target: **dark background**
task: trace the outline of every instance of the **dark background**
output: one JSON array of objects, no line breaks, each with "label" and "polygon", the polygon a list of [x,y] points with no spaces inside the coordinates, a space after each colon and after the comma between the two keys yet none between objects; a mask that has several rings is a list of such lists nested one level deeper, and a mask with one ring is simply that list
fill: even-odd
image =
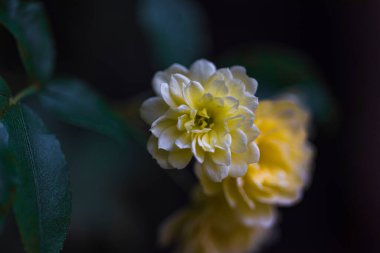
[{"label": "dark background", "polygon": [[[198,4],[206,16],[209,42],[203,56],[215,62],[226,52],[253,44],[284,46],[302,51],[312,59],[323,75],[329,90],[334,98],[338,113],[332,124],[324,127],[317,124],[313,138],[317,151],[314,179],[302,202],[296,206],[282,209],[282,218],[278,229],[280,234],[273,245],[266,247],[262,252],[380,252],[380,136],[379,132],[380,122],[380,1],[350,0],[309,0],[223,1],[197,0]],[[137,21],[137,1],[59,0],[53,1],[44,1],[56,42],[57,52],[57,73],[75,75],[85,80],[113,103],[128,103],[136,96],[150,89],[150,82],[155,71],[164,68],[152,59],[149,44]],[[74,205],[73,223],[63,252],[156,252],[155,243],[156,228],[160,220],[186,202],[186,193],[172,182],[170,178],[150,160],[143,148],[136,148],[133,153],[134,162],[120,165],[120,171],[124,169],[130,172],[118,174],[128,177],[131,171],[146,167],[145,175],[138,174],[125,179],[121,176],[110,184],[103,184],[97,179],[74,179]],[[57,131],[67,155],[79,159],[86,157],[91,161],[92,151],[107,154],[109,158],[102,161],[105,166],[111,160],[123,161],[127,155],[121,150],[115,149],[112,142],[70,127]],[[13,40],[2,30],[2,53],[8,61],[1,60],[2,67],[14,81],[23,79],[17,76],[19,63]],[[0,239],[0,246],[7,252],[22,252],[16,229],[11,219]],[[98,145],[92,146],[91,141],[76,148],[72,140],[77,138],[88,140],[96,137]],[[73,162],[72,177],[77,177],[80,164]],[[88,185],[79,198],[75,196],[84,183]],[[168,185],[161,193],[158,197],[155,189]],[[86,169],[87,175],[93,173],[91,169]],[[91,207],[81,208],[88,203]]]}]

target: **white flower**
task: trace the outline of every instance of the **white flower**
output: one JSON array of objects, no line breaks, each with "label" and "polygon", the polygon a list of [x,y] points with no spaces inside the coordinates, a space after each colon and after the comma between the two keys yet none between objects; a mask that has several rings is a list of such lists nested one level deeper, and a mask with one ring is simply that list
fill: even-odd
[{"label": "white flower", "polygon": [[247,165],[258,161],[259,153],[255,139],[258,135],[258,131],[254,124],[254,114],[258,101],[254,95],[258,84],[254,79],[247,76],[244,67],[236,66],[230,68],[216,69],[214,64],[205,60],[198,60],[188,69],[176,63],[165,71],[156,73],[152,83],[157,96],[147,99],[141,107],[141,116],[151,127],[152,135],[148,143],[148,150],[163,168],[173,168],[182,169],[188,164],[193,156],[202,166],[208,176],[214,181],[220,181],[228,176],[239,177],[246,173]]}]

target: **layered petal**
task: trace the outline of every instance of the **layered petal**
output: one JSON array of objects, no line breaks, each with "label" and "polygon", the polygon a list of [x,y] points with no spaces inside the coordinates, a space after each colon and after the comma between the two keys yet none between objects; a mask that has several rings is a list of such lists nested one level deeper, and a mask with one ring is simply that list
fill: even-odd
[{"label": "layered petal", "polygon": [[[158,97],[153,97],[148,99],[141,105],[140,112],[142,119],[147,122],[149,124],[151,124],[161,116],[167,111],[169,107],[168,106],[162,98]],[[156,110],[151,110],[151,108],[156,108]]]},{"label": "layered petal", "polygon": [[166,220],[161,227],[159,232],[161,245],[166,246],[171,245],[175,245],[175,252],[195,253],[238,253],[251,252],[261,246],[271,235],[271,231],[268,227],[256,226],[251,221],[243,222],[240,215],[235,209],[231,209],[222,194],[209,197],[196,190],[191,204],[185,208],[177,212]]},{"label": "layered petal", "polygon": [[[261,102],[256,113],[255,123],[261,134],[249,144],[246,152],[238,153],[241,143],[234,143],[234,139],[245,140],[237,137],[238,133],[232,134],[232,141],[231,150],[236,152],[231,154],[231,164],[229,168],[229,177],[221,182],[222,187],[218,187],[201,173],[197,172],[205,192],[211,195],[223,190],[230,205],[241,210],[245,217],[251,213],[250,209],[255,209],[258,203],[265,206],[261,209],[263,216],[271,211],[264,205],[291,205],[300,200],[303,191],[309,180],[312,162],[313,150],[307,139],[306,131],[308,120],[307,112],[293,101],[276,100]],[[239,125],[242,118],[230,119],[227,123]],[[243,134],[248,132],[239,129]]]},{"label": "layered petal", "polygon": [[[253,125],[255,111],[257,104],[257,99],[254,95],[255,88],[251,80],[242,69],[236,68],[232,70],[227,68],[217,69],[213,63],[202,59],[193,63],[188,70],[180,65],[172,65],[169,69],[157,73],[153,80],[153,86],[159,97],[148,99],[141,108],[141,115],[144,120],[151,125],[151,132],[158,140],[158,150],[162,151],[173,152],[178,149],[186,149],[186,156],[172,155],[169,165],[175,168],[182,168],[192,156],[201,164],[206,173],[212,180],[220,182],[229,175],[234,176],[241,176],[245,173],[248,163],[257,159],[259,152],[251,153],[255,149],[250,148],[251,143],[258,135],[257,128]],[[187,159],[183,161],[174,161],[183,158]],[[188,149],[193,154],[189,157]]]},{"label": "layered petal", "polygon": [[161,84],[164,83],[169,83],[172,75],[177,73],[186,75],[188,72],[188,70],[183,66],[179,64],[174,64],[164,71],[160,71],[155,74],[153,78],[152,83],[153,89],[158,96],[161,94]]}]

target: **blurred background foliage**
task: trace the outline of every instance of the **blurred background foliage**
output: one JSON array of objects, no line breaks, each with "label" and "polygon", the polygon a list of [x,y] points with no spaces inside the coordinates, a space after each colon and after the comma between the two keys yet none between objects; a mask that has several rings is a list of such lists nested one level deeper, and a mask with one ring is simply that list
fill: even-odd
[{"label": "blurred background foliage", "polygon": [[[355,168],[344,162],[344,157],[350,154],[344,146],[348,145],[343,134],[350,134],[350,129],[341,129],[347,122],[347,104],[353,94],[342,82],[347,79],[342,77],[344,61],[340,54],[348,52],[339,50],[344,37],[339,31],[347,24],[338,21],[340,17],[351,18],[350,8],[366,8],[367,1],[303,1],[299,0],[279,1],[241,1],[159,0],[102,1],[98,0],[41,1],[52,23],[43,26],[52,31],[57,51],[56,56],[48,46],[37,54],[37,58],[51,61],[56,58],[56,74],[79,77],[50,79],[52,70],[42,61],[40,74],[34,79],[48,81],[52,84],[37,97],[30,97],[27,102],[42,117],[50,132],[55,133],[60,140],[69,166],[73,201],[72,221],[63,252],[168,252],[156,247],[157,228],[162,220],[175,210],[187,203],[187,192],[195,182],[191,171],[163,171],[151,158],[145,148],[148,127],[139,119],[138,107],[145,98],[152,95],[150,83],[154,73],[176,62],[187,66],[198,58],[206,58],[215,62],[219,68],[234,65],[244,65],[250,75],[259,81],[258,96],[262,99],[296,93],[314,117],[314,142],[318,151],[314,180],[302,203],[293,208],[284,210],[277,238],[264,252],[361,252],[363,246],[369,248],[364,252],[376,252],[369,241],[377,233],[371,228],[360,228],[359,204],[349,203],[350,197],[360,195],[361,191],[349,190]],[[33,23],[27,31],[7,31],[0,26],[0,72],[16,91],[24,87],[28,79],[17,52],[17,46],[10,33],[20,33],[24,47],[33,47],[33,39],[53,40],[47,36],[33,32]],[[23,252],[14,218],[5,221],[0,239],[0,248],[6,252]],[[26,10],[17,17],[19,22],[40,21],[38,17],[31,17]],[[13,190],[0,180],[0,204],[3,200],[1,193]],[[106,98],[115,111],[107,107],[101,98]],[[85,110],[89,118],[83,119],[81,109]],[[89,128],[90,132],[77,127]],[[94,123],[104,118],[101,124]],[[61,124],[60,120],[71,124]]]}]

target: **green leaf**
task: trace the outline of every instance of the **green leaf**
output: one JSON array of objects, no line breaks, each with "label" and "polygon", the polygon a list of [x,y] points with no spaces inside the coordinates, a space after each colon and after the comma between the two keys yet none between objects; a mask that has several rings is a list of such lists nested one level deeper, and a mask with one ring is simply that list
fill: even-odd
[{"label": "green leaf", "polygon": [[139,22],[144,32],[153,54],[155,62],[160,68],[165,67],[177,62],[188,65],[198,58],[203,57],[208,47],[210,41],[207,26],[206,16],[199,5],[195,1],[187,0],[141,0],[138,8]]},{"label": "green leaf", "polygon": [[0,121],[0,231],[4,224],[5,220],[9,213],[11,207],[11,203],[12,195],[14,188],[13,178],[11,177],[11,173],[13,168],[10,166],[12,162],[7,148],[9,137],[4,125]]},{"label": "green leaf", "polygon": [[48,133],[42,121],[35,113],[25,106],[18,104],[11,108],[5,115],[4,122],[9,134],[9,149],[16,162],[16,170],[19,182],[14,197],[14,213],[25,248],[28,253],[50,253],[59,252],[62,247],[70,221],[71,205],[71,195],[69,189],[69,178],[65,160],[58,141],[54,135]]},{"label": "green leaf", "polygon": [[0,23],[4,25],[11,33],[15,37],[23,63],[27,72],[33,81],[44,83],[50,79],[54,68],[55,53],[52,39],[48,23],[43,6],[40,3],[31,1],[11,0],[0,0]]},{"label": "green leaf", "polygon": [[[9,154],[7,147],[9,138],[8,133],[5,128],[2,122],[0,122],[0,230],[3,226],[3,225],[11,207],[11,197],[13,190],[13,185],[11,175],[11,168],[10,164],[11,162]],[[0,117],[4,114],[9,105],[9,101],[11,93],[5,81],[0,76]]]},{"label": "green leaf", "polygon": [[286,48],[273,46],[256,46],[243,49],[241,49],[229,52],[222,56],[219,62],[223,65],[241,65],[247,68],[247,73],[259,81],[259,89],[265,89],[269,88],[278,90],[291,85],[313,81],[321,79],[320,75],[312,61],[305,55],[295,50],[291,50]]},{"label": "green leaf", "polygon": [[9,101],[11,94],[10,90],[4,79],[1,76],[0,79],[0,118],[5,111],[9,105]]},{"label": "green leaf", "polygon": [[333,97],[327,87],[323,83],[316,81],[312,81],[308,82],[295,84],[289,87],[289,92],[297,95],[312,111],[317,121],[324,124],[330,128],[335,128],[339,119],[338,111],[338,107]]},{"label": "green leaf", "polygon": [[113,138],[123,143],[126,137],[126,127],[123,121],[114,114],[98,94],[97,94],[84,83],[82,81],[74,79],[56,79],[48,83],[48,84],[39,96],[42,105],[54,115],[63,121],[73,125],[101,133]]},{"label": "green leaf", "polygon": [[295,93],[301,98],[304,104],[312,110],[317,121],[326,124],[332,121],[336,115],[336,104],[325,82],[324,78],[312,60],[306,55],[298,51],[284,47],[268,46],[256,46],[232,51],[222,56],[219,62],[222,66],[241,65],[247,68],[247,73],[258,81],[259,85],[257,95],[260,98],[269,98],[283,93]]}]

